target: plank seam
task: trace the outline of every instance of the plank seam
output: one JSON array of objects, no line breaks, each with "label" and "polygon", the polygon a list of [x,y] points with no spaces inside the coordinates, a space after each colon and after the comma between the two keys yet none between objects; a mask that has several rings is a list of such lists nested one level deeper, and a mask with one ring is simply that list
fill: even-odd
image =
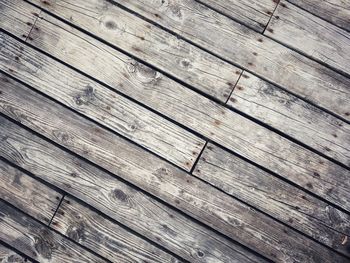
[{"label": "plank seam", "polygon": [[278,1],[269,19],[262,33],[265,37],[267,35],[264,34],[271,20],[274,15],[275,12],[277,8],[280,3],[280,0],[278,0]]},{"label": "plank seam", "polygon": [[49,222],[48,226],[50,227],[52,222],[52,221],[56,215],[66,195],[67,194],[63,194],[56,208],[56,210],[55,210],[51,219]]},{"label": "plank seam", "polygon": [[35,26],[38,19],[42,11],[40,10],[39,14],[36,16],[34,17],[36,17],[34,22],[30,30],[29,31],[29,32],[26,37],[24,41],[26,42],[28,39],[32,31]]},{"label": "plank seam", "polygon": [[230,106],[228,105],[227,104],[233,93],[237,85],[238,84],[241,77],[245,71],[246,70],[242,70],[242,71],[237,80],[230,93],[225,103],[225,106]]},{"label": "plank seam", "polygon": [[192,167],[191,166],[191,171],[190,169],[189,173],[194,176],[193,173],[194,170],[200,158],[208,143],[208,140],[206,140],[205,143],[197,157]]}]

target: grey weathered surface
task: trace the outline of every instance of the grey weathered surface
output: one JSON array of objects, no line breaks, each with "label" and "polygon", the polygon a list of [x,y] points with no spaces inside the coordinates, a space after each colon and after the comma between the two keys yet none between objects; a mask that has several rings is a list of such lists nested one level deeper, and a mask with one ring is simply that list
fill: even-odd
[{"label": "grey weathered surface", "polygon": [[[290,258],[307,262],[343,262],[344,258],[338,255],[315,242],[275,221],[269,217],[251,208],[171,165],[106,131],[73,113],[34,93],[23,86],[10,80],[2,81],[1,92],[0,111],[5,114],[58,143],[68,148],[143,189],[200,221],[271,259],[278,262],[287,262]],[[19,138],[11,139],[15,136],[19,137],[19,131],[13,132],[6,132],[11,125],[3,118],[0,133],[6,139],[0,138],[2,154],[11,161],[19,165],[29,153],[19,153],[20,150],[27,147],[18,146]],[[111,196],[110,190],[103,196]],[[34,154],[36,160],[42,160]],[[76,173],[70,173],[75,178]],[[112,190],[112,197],[116,192]],[[80,188],[83,183],[78,183]],[[94,194],[90,190],[88,194]],[[197,256],[203,256],[202,252]],[[98,187],[99,191],[104,188]]]},{"label": "grey weathered surface", "polygon": [[[136,12],[186,38],[200,46],[250,71],[283,87],[291,92],[300,96],[350,121],[350,79],[343,76],[312,60],[307,58],[268,38],[232,20],[209,9],[193,0],[179,0],[174,3],[174,9],[166,9],[158,1],[138,0],[124,0],[119,2]],[[172,10],[176,10],[182,14],[181,19],[173,19]]]},{"label": "grey weathered surface", "polygon": [[35,221],[24,214],[16,210],[0,200],[0,226],[1,240],[13,247],[19,250],[29,257],[43,263],[55,262],[59,263],[68,262],[85,263],[90,262],[94,263],[107,262],[99,258],[65,238],[54,232],[47,227]]},{"label": "grey weathered surface", "polygon": [[226,101],[240,75],[241,70],[200,49],[145,21],[121,9],[111,2],[103,0],[49,0],[44,2],[39,0],[33,0],[32,2],[46,8],[56,14],[95,35],[147,62],[185,82],[193,86],[199,90],[224,102]]},{"label": "grey weathered surface", "polygon": [[[141,263],[148,262],[171,263],[180,262],[177,259],[152,245],[148,242],[138,237],[121,227],[117,224],[112,222],[71,198],[65,197],[51,225],[55,229],[61,233],[71,238],[84,246],[89,248],[110,261],[119,263],[130,262]],[[121,189],[119,192],[120,196],[125,198],[125,201],[131,204],[132,200]]]},{"label": "grey weathered surface", "polygon": [[57,208],[62,195],[54,190],[32,178],[1,160],[0,161],[0,198],[8,202],[37,219],[46,224],[48,224],[53,216]]},{"label": "grey weathered surface", "polygon": [[[307,55],[325,63],[338,70],[340,70],[350,75],[350,33],[311,14],[284,0],[282,0],[278,6],[264,34],[288,46],[307,54]],[[348,20],[350,20],[350,12],[349,14]]]},{"label": "grey weathered surface", "polygon": [[343,212],[293,186],[225,151],[214,145],[209,143],[203,153],[194,171],[195,175],[207,181],[228,193],[242,200],[306,234],[344,254],[350,257],[350,216]]},{"label": "grey weathered surface", "polygon": [[322,18],[332,23],[349,31],[350,29],[350,2],[346,0],[329,0],[325,1],[313,0],[289,0],[289,2],[293,3]]},{"label": "grey weathered surface", "polygon": [[12,250],[0,244],[0,262],[3,263],[18,263],[33,262],[28,259],[21,256]]},{"label": "grey weathered surface", "polygon": [[[172,119],[220,144],[273,171],[303,187],[346,209],[350,208],[350,195],[348,189],[350,185],[349,171],[335,164],[267,129],[233,112],[225,107],[206,98],[186,88],[158,73],[137,63],[128,68],[127,63],[121,64],[119,54],[103,44],[51,17],[45,15],[45,18],[39,18],[29,38],[30,43],[95,77],[124,93]],[[6,58],[6,51],[13,41],[3,33],[1,41],[5,43],[1,53]],[[16,73],[11,69],[7,69],[11,75]],[[338,191],[332,191],[336,184]],[[250,78],[246,74],[242,78]]]},{"label": "grey weathered surface", "polygon": [[332,158],[339,161],[350,167],[350,125],[347,123],[309,104],[287,92],[249,73],[245,72],[244,74],[249,78],[240,78],[228,102],[229,105],[259,120],[264,122],[307,145]]}]

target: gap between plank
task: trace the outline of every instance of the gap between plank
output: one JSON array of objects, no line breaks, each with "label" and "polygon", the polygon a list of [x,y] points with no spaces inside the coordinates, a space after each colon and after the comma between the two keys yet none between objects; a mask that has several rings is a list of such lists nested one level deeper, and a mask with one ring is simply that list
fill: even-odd
[{"label": "gap between plank", "polygon": [[262,33],[265,37],[265,34],[264,34],[271,20],[274,15],[275,12],[277,8],[280,3],[280,0],[278,0],[278,1],[269,19]]},{"label": "gap between plank", "polygon": [[63,194],[62,195],[62,196],[57,206],[56,210],[55,210],[51,219],[49,222],[48,226],[51,227],[51,224],[59,209],[66,195],[65,193]]}]

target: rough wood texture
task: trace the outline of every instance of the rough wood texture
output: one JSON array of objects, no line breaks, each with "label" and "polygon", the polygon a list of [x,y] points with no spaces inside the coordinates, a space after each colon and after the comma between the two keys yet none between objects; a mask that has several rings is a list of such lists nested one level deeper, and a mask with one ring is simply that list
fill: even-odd
[{"label": "rough wood texture", "polygon": [[[69,111],[38,95],[19,84],[7,79],[1,87],[0,111],[5,114],[58,143],[70,149],[161,199],[220,232],[260,253],[274,261],[285,262],[289,259],[311,262],[343,262],[344,258],[296,232],[221,192],[166,162],[128,143],[88,121]],[[3,119],[0,132],[2,145],[0,149],[4,149],[3,155],[18,165],[29,154],[18,152],[27,147],[18,146],[19,138],[13,139],[19,132],[6,132],[9,128],[9,123]],[[116,195],[115,191],[109,190],[104,196]],[[42,160],[36,154],[35,159]],[[337,187],[333,192],[339,192]],[[174,239],[174,234],[169,231]],[[203,256],[202,252],[197,256]],[[99,191],[104,188],[98,187]]]},{"label": "rough wood texture", "polygon": [[229,105],[259,120],[264,122],[307,145],[344,164],[350,167],[350,125],[327,113],[309,104],[287,92],[249,73],[243,73],[249,78],[242,78],[241,77],[228,102]]},{"label": "rough wood texture", "polygon": [[103,0],[49,0],[44,2],[39,0],[33,0],[32,2],[45,8],[93,34],[124,50],[164,71],[207,94],[225,102],[232,90],[241,72],[241,70],[200,49],[145,21],[121,9],[111,2]]},{"label": "rough wood texture", "polygon": [[[80,204],[72,198],[65,197],[52,223],[52,227],[77,242],[101,255],[105,258],[113,262],[120,263],[132,262],[136,263],[153,262],[166,263],[164,262],[174,263],[180,261],[142,239],[134,235],[117,224],[112,222],[88,208]],[[125,193],[119,190],[120,195],[131,201]]]},{"label": "rough wood texture", "polygon": [[106,262],[87,251],[65,238],[57,234],[45,226],[37,222],[20,212],[9,206],[0,199],[0,226],[1,240],[20,251],[29,257],[43,263],[55,262],[59,263],[68,262],[85,263],[90,262],[95,263]]},{"label": "rough wood texture", "polygon": [[313,0],[289,0],[289,2],[293,3],[299,6],[313,14],[314,14],[338,26],[350,31],[350,2],[346,0],[329,0],[325,1]]},{"label": "rough wood texture", "polygon": [[[264,34],[286,45],[298,50],[307,55],[325,63],[338,70],[340,70],[350,75],[350,60],[349,56],[350,52],[350,33],[319,18],[285,1],[281,1],[276,10]],[[350,13],[348,18],[350,21]]]},{"label": "rough wood texture", "polygon": [[18,263],[33,262],[27,258],[22,257],[12,250],[0,244],[0,262],[3,263]]},{"label": "rough wood texture", "polygon": [[[179,0],[173,3],[174,9],[164,8],[165,2],[162,4],[157,1],[139,0],[122,0],[121,4],[157,23],[175,32],[202,47],[250,71],[283,87],[291,92],[300,96],[350,121],[350,79],[343,76],[314,61],[303,56],[274,41],[211,10],[193,0]],[[173,10],[182,14],[180,19],[173,19]]]},{"label": "rough wood texture", "polygon": [[[64,61],[101,80],[113,87],[195,131],[257,163],[336,204],[350,211],[350,195],[348,190],[350,186],[349,171],[325,159],[271,131],[192,91],[136,62],[132,67],[126,63],[121,64],[119,54],[101,43],[64,24],[49,16],[37,19],[36,26],[29,38],[30,43],[56,56]],[[6,50],[17,42],[12,40],[4,34],[1,34],[1,41],[5,43],[1,53],[6,60]],[[12,75],[17,73],[11,68],[6,70]],[[250,77],[244,74],[243,78]],[[123,61],[128,60],[123,56]],[[333,190],[337,185],[337,191]]]},{"label": "rough wood texture", "polygon": [[61,194],[32,178],[1,160],[0,161],[0,197],[25,212],[44,223],[48,224],[52,218],[62,196]]},{"label": "rough wood texture", "polygon": [[209,143],[205,149],[194,171],[195,175],[207,181],[228,193],[244,201],[306,234],[350,257],[350,216],[327,204],[297,188],[273,176],[212,144]]}]

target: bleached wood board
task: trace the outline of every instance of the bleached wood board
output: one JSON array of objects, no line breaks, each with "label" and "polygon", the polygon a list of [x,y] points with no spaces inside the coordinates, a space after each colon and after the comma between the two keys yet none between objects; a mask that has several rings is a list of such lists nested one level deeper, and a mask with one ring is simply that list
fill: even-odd
[{"label": "bleached wood board", "polygon": [[340,27],[350,31],[350,2],[346,0],[329,0],[325,1],[313,0],[289,0],[289,2],[293,3],[298,6],[299,6],[313,14],[314,14]]},{"label": "bleached wood board", "polygon": [[[235,243],[229,241],[221,236],[191,220],[187,217],[150,197],[81,159],[77,158],[37,137],[14,124],[0,117],[1,124],[0,129],[0,138],[8,137],[5,145],[5,140],[1,141],[0,153],[7,158],[44,180],[56,186],[87,203],[144,236],[191,262],[225,262],[229,263],[252,262],[267,262],[261,258],[253,254]],[[171,258],[162,251],[158,251],[158,257],[167,262],[171,262]],[[140,249],[139,253],[145,253],[145,250]],[[191,183],[190,176],[187,185]],[[164,174],[164,180],[168,179]],[[153,248],[149,244],[149,249]]]},{"label": "bleached wood board", "polygon": [[25,258],[18,254],[12,250],[0,244],[0,262],[3,263],[18,263],[33,262],[27,258]]},{"label": "bleached wood board", "polygon": [[6,204],[4,201],[0,200],[0,226],[1,240],[33,259],[43,263],[54,263],[77,262],[85,263],[90,262],[94,263],[107,262],[99,258],[75,244],[69,240],[54,232],[46,226],[41,224],[15,209]]},{"label": "bleached wood board", "polygon": [[209,142],[194,170],[195,175],[209,182],[213,185],[261,210],[330,247],[350,257],[350,216],[343,212],[291,185],[227,152]]},{"label": "bleached wood board", "polygon": [[36,4],[42,4],[50,11],[58,14],[70,22],[105,40],[114,45],[192,86],[203,92],[224,102],[227,100],[242,70],[184,41],[140,18],[133,15],[110,2],[102,0],[56,0],[54,1],[31,1]]},{"label": "bleached wood board", "polygon": [[[36,20],[36,27],[31,31],[31,35],[28,39],[30,43],[104,82],[114,88],[141,102],[157,111],[220,144],[259,164],[328,200],[350,211],[350,195],[348,190],[350,186],[349,171],[263,127],[233,112],[225,107],[194,92],[167,78],[163,75],[129,59],[127,63],[120,63],[127,59],[114,50],[90,37],[47,15]],[[9,37],[2,33],[2,41],[8,42],[3,47],[10,46]],[[11,75],[17,73],[11,69],[7,69]],[[1,54],[6,57],[5,53],[6,47]],[[338,191],[333,191],[336,185]],[[246,74],[243,78],[250,78]]]},{"label": "bleached wood board", "polygon": [[343,121],[309,104],[287,92],[249,73],[245,72],[244,74],[249,78],[240,78],[228,102],[229,105],[277,129],[328,156],[350,167],[350,125]]},{"label": "bleached wood board", "polygon": [[[315,59],[329,65],[334,68],[350,75],[350,33],[311,14],[284,0],[282,0],[278,6],[264,34]],[[350,15],[348,19],[350,20]]]},{"label": "bleached wood board", "polygon": [[27,175],[3,161],[0,159],[0,198],[10,203],[45,224],[48,224],[53,216],[57,208],[62,197],[61,194]]},{"label": "bleached wood board", "polygon": [[[140,0],[119,0],[117,2],[183,37],[221,57],[250,71],[259,76],[285,88],[285,89],[350,121],[350,79],[276,42],[212,10],[193,0],[177,0],[174,4],[174,8],[170,9],[163,8],[158,1]],[[180,19],[174,19],[174,11],[182,14]]]}]

